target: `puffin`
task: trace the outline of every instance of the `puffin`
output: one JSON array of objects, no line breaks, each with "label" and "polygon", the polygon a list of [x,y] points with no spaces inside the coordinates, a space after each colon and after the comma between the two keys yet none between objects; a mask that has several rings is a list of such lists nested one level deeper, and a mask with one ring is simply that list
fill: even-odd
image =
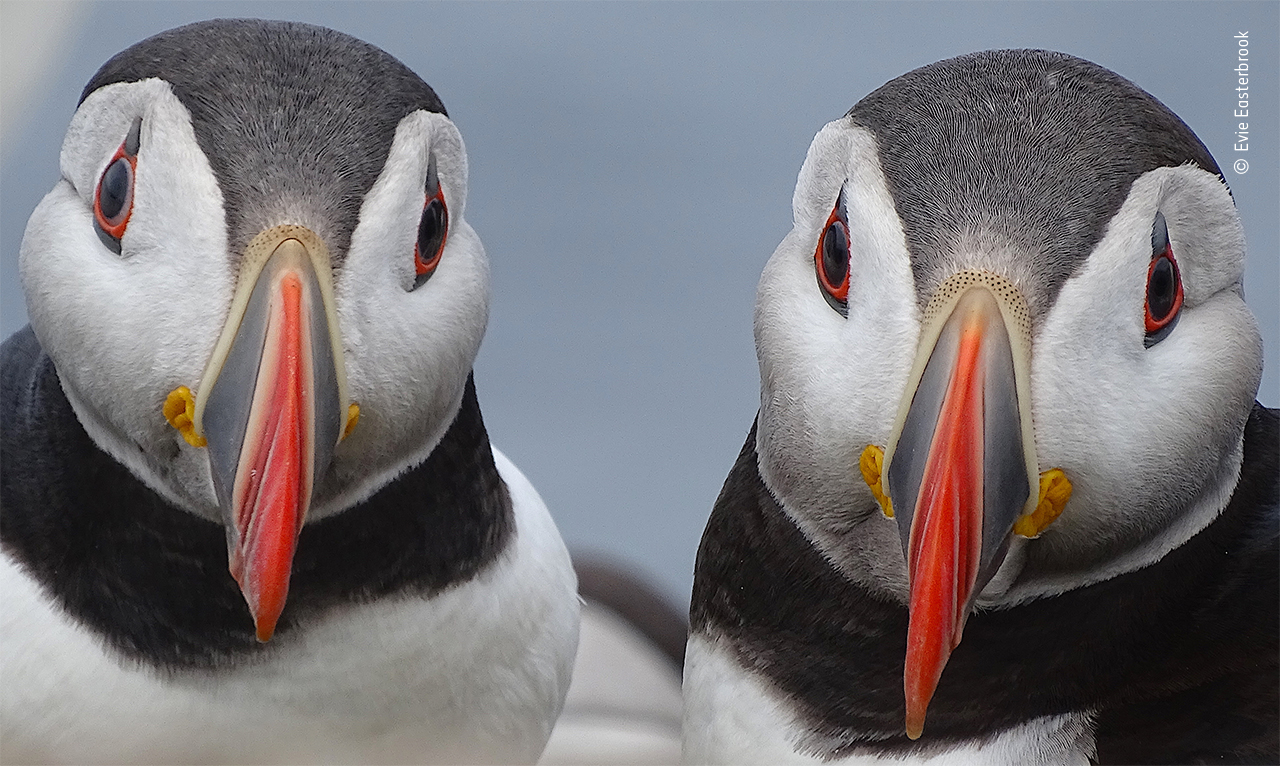
[{"label": "puffin", "polygon": [[522,473],[488,439],[471,370],[489,317],[489,265],[483,245],[464,217],[469,169],[463,139],[433,89],[401,62],[372,45],[327,28],[279,21],[213,20],[173,29],[140,42],[108,60],[86,85],[62,145],[59,181],[30,216],[19,255],[30,324],[0,346],[2,442],[0,473],[0,656],[2,759],[14,762],[535,762],[564,703],[577,643],[580,604],[570,557],[543,500]]},{"label": "puffin", "polygon": [[974,53],[924,66],[886,83],[815,135],[797,179],[791,228],[763,269],[753,314],[761,387],[759,414],[712,510],[696,560],[684,678],[683,753],[688,763],[1275,763],[1280,756],[1277,412],[1255,402],[1262,368],[1261,335],[1243,297],[1244,233],[1229,188],[1210,153],[1187,125],[1149,93],[1097,64],[1055,51],[1002,50]]}]

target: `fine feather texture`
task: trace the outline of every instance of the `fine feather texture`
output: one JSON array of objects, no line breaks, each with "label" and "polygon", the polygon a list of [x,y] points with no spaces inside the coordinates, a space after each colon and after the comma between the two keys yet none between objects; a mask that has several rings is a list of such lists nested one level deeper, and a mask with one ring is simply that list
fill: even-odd
[{"label": "fine feather texture", "polygon": [[1026,253],[1026,279],[1016,279],[1035,317],[1047,310],[1065,280],[1077,271],[1104,233],[1134,179],[1153,168],[1191,164],[1214,175],[1222,175],[1211,155],[1191,130],[1159,101],[1122,77],[1091,62],[1057,52],[1034,50],[977,52],[913,70],[867,95],[846,114],[853,124],[869,128],[877,137],[880,158],[912,256],[920,306],[950,272],[945,269],[957,242],[970,237],[986,238]]},{"label": "fine feather texture", "polygon": [[295,223],[309,226],[326,239],[337,266],[341,264],[358,217],[362,200],[380,173],[400,120],[417,109],[446,115],[445,108],[431,87],[395,58],[368,43],[330,29],[300,23],[222,18],[168,30],[130,47],[106,62],[86,85],[80,101],[106,85],[156,78],[166,81],[190,112],[195,136],[214,171],[227,203],[227,228],[231,252],[240,252],[253,236],[283,212],[308,217]]}]

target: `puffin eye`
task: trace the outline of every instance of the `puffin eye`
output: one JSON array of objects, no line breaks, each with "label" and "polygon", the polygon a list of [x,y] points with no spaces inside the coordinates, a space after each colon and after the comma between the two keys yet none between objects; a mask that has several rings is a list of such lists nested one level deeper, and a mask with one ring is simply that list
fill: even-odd
[{"label": "puffin eye", "polygon": [[426,282],[435,271],[443,252],[448,230],[448,213],[446,203],[436,170],[434,155],[429,162],[426,185],[426,199],[418,228],[418,233],[414,251],[415,280],[412,289],[416,289]]},{"label": "puffin eye", "polygon": [[93,208],[96,232],[105,245],[116,254],[121,254],[121,239],[127,226],[132,210],[141,119],[135,121],[127,137],[115,153],[100,178],[95,192]]},{"label": "puffin eye", "polygon": [[97,199],[97,212],[101,217],[105,226],[114,227],[122,225],[131,201],[133,169],[128,157],[122,156],[115,159],[105,171],[99,184]]},{"label": "puffin eye", "polygon": [[1183,288],[1178,267],[1172,251],[1165,220],[1161,213],[1157,213],[1153,224],[1152,241],[1152,259],[1148,268],[1147,285],[1144,306],[1145,337],[1144,344],[1148,348],[1164,339],[1172,330],[1180,313],[1184,298]]},{"label": "puffin eye", "polygon": [[818,282],[828,303],[844,317],[848,314],[848,296],[850,277],[850,258],[848,225],[845,215],[845,196],[843,186],[838,199],[825,225],[814,256]]}]

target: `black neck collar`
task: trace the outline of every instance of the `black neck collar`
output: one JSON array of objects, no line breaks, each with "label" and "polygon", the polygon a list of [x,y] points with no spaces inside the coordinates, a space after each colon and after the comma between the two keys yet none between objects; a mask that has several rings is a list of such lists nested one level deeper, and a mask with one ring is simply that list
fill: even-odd
[{"label": "black neck collar", "polygon": [[27,327],[6,341],[0,351],[3,386],[0,403],[4,417],[0,469],[0,536],[5,554],[19,560],[59,605],[128,657],[171,670],[209,668],[282,649],[302,624],[325,610],[404,592],[427,596],[472,577],[501,553],[515,534],[511,498],[497,471],[470,376],[456,420],[427,459],[354,508],[303,526],[293,566],[289,598],[272,642],[258,644],[247,605],[228,571],[225,532],[220,525],[173,507],[94,445],[76,418],[60,386],[53,365]]}]

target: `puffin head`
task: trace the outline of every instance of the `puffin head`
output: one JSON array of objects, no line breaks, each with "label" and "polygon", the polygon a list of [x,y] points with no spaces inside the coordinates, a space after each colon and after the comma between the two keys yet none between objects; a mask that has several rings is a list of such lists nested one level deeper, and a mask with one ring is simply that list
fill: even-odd
[{"label": "puffin head", "polygon": [[427,456],[454,419],[488,318],[488,262],[478,237],[464,219],[468,164],[461,136],[431,88],[391,55],[344,34],[304,24],[220,19],[181,27],[142,41],[106,62],[85,88],[61,149],[60,179],[31,216],[21,248],[21,270],[32,328],[53,362],[76,415],[96,444],[177,507],[225,525],[231,571],[248,601],[260,640],[269,640],[285,601],[297,535],[303,523],[348,509]]},{"label": "puffin head", "polygon": [[910,610],[904,680],[908,736],[920,737],[930,697],[969,615],[977,608],[1004,608],[1098,582],[1151,564],[1201,530],[1226,506],[1239,475],[1244,428],[1261,375],[1261,338],[1241,292],[1245,249],[1242,227],[1216,163],[1190,129],[1156,99],[1110,71],[1071,56],[1043,51],[993,51],[964,56],[917,69],[881,87],[817,133],[793,193],[794,225],[766,265],[758,290],[754,324],[762,387],[756,446],[763,479],[808,538],[845,576]]}]

